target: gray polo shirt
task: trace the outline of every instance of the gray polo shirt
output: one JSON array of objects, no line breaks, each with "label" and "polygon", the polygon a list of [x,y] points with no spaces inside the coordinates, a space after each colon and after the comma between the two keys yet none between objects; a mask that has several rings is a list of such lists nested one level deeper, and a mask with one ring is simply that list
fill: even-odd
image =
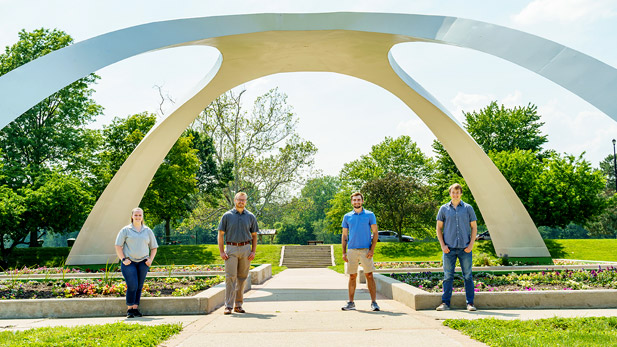
[{"label": "gray polo shirt", "polygon": [[132,261],[135,262],[139,262],[147,259],[150,253],[150,249],[159,248],[153,231],[148,227],[144,225],[138,232],[131,223],[120,230],[117,236],[115,244],[117,246],[122,246],[124,255]]},{"label": "gray polo shirt", "polygon": [[256,233],[259,231],[256,218],[252,213],[245,209],[240,213],[234,208],[225,213],[222,217],[217,230],[225,231],[225,241],[228,242],[240,243],[252,240],[252,233]]},{"label": "gray polo shirt", "polygon": [[470,223],[477,220],[473,207],[470,205],[461,201],[455,209],[451,201],[440,207],[436,220],[444,222],[443,231],[443,236],[445,244],[450,248],[465,248],[470,244],[471,228]]}]

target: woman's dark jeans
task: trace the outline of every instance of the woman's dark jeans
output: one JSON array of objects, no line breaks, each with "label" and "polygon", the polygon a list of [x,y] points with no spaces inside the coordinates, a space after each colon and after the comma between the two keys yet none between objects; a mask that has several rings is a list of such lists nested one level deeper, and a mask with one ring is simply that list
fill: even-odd
[{"label": "woman's dark jeans", "polygon": [[144,282],[149,268],[146,264],[146,260],[139,262],[132,262],[128,265],[124,265],[124,263],[121,263],[121,271],[127,285],[126,296],[126,302],[127,306],[139,305],[140,300]]}]

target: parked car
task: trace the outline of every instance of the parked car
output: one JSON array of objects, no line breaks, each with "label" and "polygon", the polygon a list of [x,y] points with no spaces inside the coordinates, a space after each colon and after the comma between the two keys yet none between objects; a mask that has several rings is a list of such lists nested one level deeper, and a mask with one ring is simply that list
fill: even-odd
[{"label": "parked car", "polygon": [[483,232],[478,234],[477,233],[476,240],[491,240],[491,239],[490,235],[488,231]]},{"label": "parked car", "polygon": [[[378,231],[378,242],[399,242],[399,237],[397,232],[391,231]],[[402,242],[412,242],[414,241],[413,237],[408,236],[403,234],[402,238]]]}]

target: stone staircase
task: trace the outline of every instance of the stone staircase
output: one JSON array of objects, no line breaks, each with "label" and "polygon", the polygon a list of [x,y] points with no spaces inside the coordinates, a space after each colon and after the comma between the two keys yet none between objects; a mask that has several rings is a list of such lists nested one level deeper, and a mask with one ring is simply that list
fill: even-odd
[{"label": "stone staircase", "polygon": [[281,259],[281,265],[290,268],[322,268],[332,266],[332,262],[331,245],[324,246],[318,245],[308,245],[306,246],[284,246]]}]

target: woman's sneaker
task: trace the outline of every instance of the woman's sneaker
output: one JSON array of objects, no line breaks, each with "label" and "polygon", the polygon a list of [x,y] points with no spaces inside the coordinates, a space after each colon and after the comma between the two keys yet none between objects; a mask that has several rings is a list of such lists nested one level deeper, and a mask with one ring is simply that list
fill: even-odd
[{"label": "woman's sneaker", "polygon": [[378,305],[374,300],[371,304],[371,307],[372,311],[380,311],[380,307]]},{"label": "woman's sneaker", "polygon": [[450,306],[445,303],[441,303],[436,309],[438,311],[443,311],[451,309],[448,307]]},{"label": "woman's sneaker", "polygon": [[135,317],[141,317],[144,315],[137,309],[133,309],[133,313]]},{"label": "woman's sneaker", "polygon": [[355,303],[353,302],[348,302],[344,307],[343,305],[342,310],[347,311],[352,310],[356,310]]},{"label": "woman's sneaker", "polygon": [[475,306],[473,305],[475,304],[467,304],[467,310],[470,311],[475,311],[477,310]]},{"label": "woman's sneaker", "polygon": [[129,318],[134,318],[135,316],[133,312],[133,309],[129,309],[128,308],[126,317]]}]

